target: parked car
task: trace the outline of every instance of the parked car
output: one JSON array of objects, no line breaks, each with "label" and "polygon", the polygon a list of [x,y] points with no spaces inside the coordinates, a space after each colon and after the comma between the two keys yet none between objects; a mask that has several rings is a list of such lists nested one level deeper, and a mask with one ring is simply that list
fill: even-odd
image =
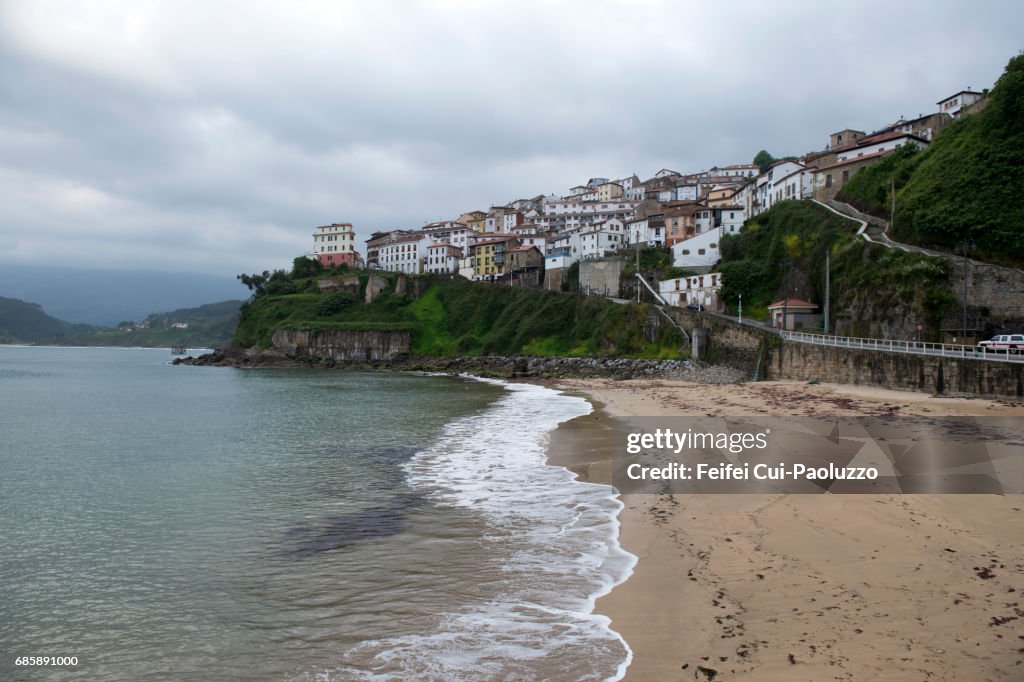
[{"label": "parked car", "polygon": [[982,341],[977,344],[979,350],[983,352],[1003,352],[1016,354],[1024,352],[1024,334],[1005,334],[996,336],[991,339]]},{"label": "parked car", "polygon": [[704,311],[704,305],[697,303],[691,303],[687,305],[688,309],[695,311],[700,312]]}]

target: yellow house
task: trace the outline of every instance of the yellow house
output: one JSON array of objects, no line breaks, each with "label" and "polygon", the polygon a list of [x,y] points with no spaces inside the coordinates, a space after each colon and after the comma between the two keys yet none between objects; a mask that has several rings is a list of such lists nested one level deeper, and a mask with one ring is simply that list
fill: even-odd
[{"label": "yellow house", "polygon": [[470,230],[479,234],[484,232],[486,217],[486,212],[474,210],[464,213],[455,221],[466,225]]},{"label": "yellow house", "polygon": [[733,199],[738,190],[738,187],[719,187],[709,191],[706,197],[706,202],[709,207],[715,207],[725,205],[730,205],[734,203]]},{"label": "yellow house", "polygon": [[499,237],[480,241],[470,247],[473,260],[474,278],[480,280],[486,280],[505,277],[510,270],[510,259],[507,252],[520,245],[519,239],[512,237]]}]

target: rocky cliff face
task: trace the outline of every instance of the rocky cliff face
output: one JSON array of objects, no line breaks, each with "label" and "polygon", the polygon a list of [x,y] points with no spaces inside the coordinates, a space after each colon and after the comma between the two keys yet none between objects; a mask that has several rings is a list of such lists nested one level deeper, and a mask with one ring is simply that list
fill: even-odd
[{"label": "rocky cliff face", "polygon": [[410,349],[411,335],[409,331],[310,331],[278,330],[273,334],[272,343],[275,351],[289,357],[307,357],[318,360],[331,360],[337,362],[387,362],[408,354]]}]

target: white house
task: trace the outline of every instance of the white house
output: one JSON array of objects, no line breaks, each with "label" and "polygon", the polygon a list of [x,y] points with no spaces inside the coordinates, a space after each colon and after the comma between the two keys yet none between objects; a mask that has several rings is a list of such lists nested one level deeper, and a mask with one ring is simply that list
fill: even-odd
[{"label": "white house", "polygon": [[427,246],[424,270],[429,273],[446,274],[456,274],[459,270],[459,263],[462,257],[463,250],[449,243],[432,243]]},{"label": "white house", "polygon": [[677,243],[671,247],[674,266],[693,270],[708,269],[717,263],[720,258],[720,241],[725,232],[724,228],[714,228]]},{"label": "white house", "polygon": [[714,219],[714,225],[723,228],[723,234],[734,234],[740,231],[745,221],[746,215],[743,206],[739,205],[722,205],[712,208]]},{"label": "white house", "polygon": [[648,218],[641,218],[628,221],[625,225],[625,231],[626,243],[630,245],[635,245],[639,243],[643,246],[662,246],[665,242],[665,233],[662,222],[656,226],[652,226]]},{"label": "white house", "polygon": [[682,183],[676,185],[674,199],[677,201],[696,201],[699,196],[699,185],[695,183]]},{"label": "white house", "polygon": [[361,258],[355,250],[353,227],[351,223],[337,223],[329,225],[316,227],[313,237],[314,242],[313,255],[324,265],[328,267],[341,264],[356,265]]},{"label": "white house", "polygon": [[928,145],[927,141],[915,135],[899,132],[891,132],[886,134],[869,136],[858,141],[857,145],[837,152],[836,161],[839,162],[853,160],[881,152],[890,151],[905,144],[912,144],[920,149],[924,149]]},{"label": "white house", "polygon": [[579,251],[579,258],[599,258],[622,249],[627,241],[622,221],[615,219],[611,219],[582,230],[578,233]]},{"label": "white house", "polygon": [[545,255],[545,267],[546,271],[562,268],[568,268],[575,260],[566,248],[558,250]]},{"label": "white house", "polygon": [[431,242],[429,235],[415,234],[397,239],[391,243],[380,245],[378,255],[378,264],[381,269],[388,271],[418,274],[422,273],[428,246]]},{"label": "white house", "polygon": [[669,304],[679,307],[685,307],[689,305],[699,305],[710,311],[719,311],[721,307],[719,297],[722,284],[722,278],[720,273],[705,274],[659,281],[659,293]]},{"label": "white house", "polygon": [[972,104],[984,97],[983,93],[968,90],[964,90],[937,102],[939,113],[946,113],[955,118],[958,117],[963,108]]},{"label": "white house", "polygon": [[736,164],[723,167],[713,167],[710,172],[711,176],[724,177],[731,177],[744,179],[757,176],[759,173],[759,166],[752,164]]},{"label": "white house", "polygon": [[523,214],[518,211],[511,211],[503,215],[502,230],[505,233],[509,233],[514,227],[523,222]]},{"label": "white house", "polygon": [[[794,176],[807,169],[801,164],[794,161],[779,161],[772,165],[765,174],[758,178],[758,193],[757,202],[760,210],[766,210],[781,200],[810,196],[813,186],[813,173],[809,172],[805,174]],[[785,196],[785,188],[787,184],[801,188],[797,195]],[[806,195],[802,192],[806,184]],[[761,177],[765,179],[761,183]]]}]

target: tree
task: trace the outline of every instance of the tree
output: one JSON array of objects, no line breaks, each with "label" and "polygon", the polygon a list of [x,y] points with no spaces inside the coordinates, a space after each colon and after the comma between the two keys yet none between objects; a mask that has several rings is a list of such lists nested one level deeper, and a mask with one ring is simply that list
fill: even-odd
[{"label": "tree", "polygon": [[265,293],[265,289],[267,282],[271,277],[271,273],[265,270],[262,274],[255,274],[250,275],[245,273],[237,275],[237,279],[241,281],[249,290],[253,292],[253,298],[258,297]]},{"label": "tree", "polygon": [[770,165],[776,160],[774,158],[770,153],[763,149],[762,148],[755,156],[752,161],[753,164],[759,166],[760,172],[765,172]]},{"label": "tree", "polygon": [[323,267],[319,259],[312,259],[306,256],[299,256],[294,259],[291,275],[293,279],[303,279],[315,276],[323,271]]}]

